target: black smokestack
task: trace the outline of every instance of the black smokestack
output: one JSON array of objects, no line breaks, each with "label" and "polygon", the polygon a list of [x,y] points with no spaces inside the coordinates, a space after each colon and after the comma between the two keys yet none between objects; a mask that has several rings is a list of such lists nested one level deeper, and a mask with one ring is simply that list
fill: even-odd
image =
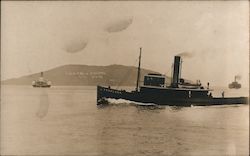
[{"label": "black smokestack", "polygon": [[180,73],[180,67],[181,57],[179,56],[175,56],[174,63],[173,79],[172,83],[172,87],[178,88],[179,77]]}]

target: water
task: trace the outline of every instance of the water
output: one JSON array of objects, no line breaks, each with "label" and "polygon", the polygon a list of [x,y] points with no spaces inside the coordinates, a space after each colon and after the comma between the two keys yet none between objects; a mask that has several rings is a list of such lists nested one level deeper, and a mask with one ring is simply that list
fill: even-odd
[{"label": "water", "polygon": [[[108,156],[113,155],[117,156],[137,155],[135,156],[154,155],[230,155],[249,155],[249,105],[231,106],[189,107],[183,108],[164,106],[159,107],[149,106],[138,106],[126,103],[113,104],[108,106],[96,107],[96,87],[72,87],[54,86],[51,88],[33,88],[29,86],[2,86],[1,105],[1,155],[79,155]],[[237,94],[248,95],[247,90],[229,90],[225,91],[226,95]],[[218,96],[221,91],[217,91]]]}]

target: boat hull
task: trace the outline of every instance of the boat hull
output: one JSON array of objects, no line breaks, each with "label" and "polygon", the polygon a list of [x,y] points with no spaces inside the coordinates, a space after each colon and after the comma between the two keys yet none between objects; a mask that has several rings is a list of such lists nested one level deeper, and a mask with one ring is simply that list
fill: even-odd
[{"label": "boat hull", "polygon": [[164,93],[153,94],[149,92],[138,92],[134,91],[132,92],[128,92],[124,90],[119,90],[108,88],[110,87],[97,86],[97,105],[102,104],[106,104],[108,103],[107,99],[111,98],[112,99],[123,99],[136,102],[145,103],[151,103],[159,105],[181,106],[191,106],[191,105],[195,106],[199,106],[220,105],[227,105],[244,104],[248,104],[248,98],[246,97],[231,97],[224,98],[204,97],[206,98],[198,97],[193,97],[189,98],[180,96],[179,97],[174,95],[169,96],[168,93],[171,94],[171,92],[169,91],[164,91]]},{"label": "boat hull", "polygon": [[240,89],[241,88],[241,84],[229,84],[228,88],[229,86],[229,89]]},{"label": "boat hull", "polygon": [[52,86],[50,85],[32,85],[33,87],[42,88],[48,88]]}]

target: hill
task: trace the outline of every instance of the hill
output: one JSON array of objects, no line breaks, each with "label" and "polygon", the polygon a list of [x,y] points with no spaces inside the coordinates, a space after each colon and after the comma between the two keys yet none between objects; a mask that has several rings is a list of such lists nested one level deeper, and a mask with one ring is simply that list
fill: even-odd
[{"label": "hill", "polygon": [[[122,86],[135,86],[136,82],[137,74],[137,67],[120,65],[99,66],[77,65],[65,65],[58,67],[54,68],[47,71],[43,71],[44,78],[52,82],[52,85],[80,85],[84,86],[88,85],[92,86],[95,85],[99,85]],[[28,75],[17,78],[10,79],[2,81],[2,84],[25,85],[31,85],[32,81],[38,79],[41,73],[36,73],[34,74]],[[141,81],[143,81],[143,77],[148,73],[157,73],[157,72],[145,69],[141,69]]]}]

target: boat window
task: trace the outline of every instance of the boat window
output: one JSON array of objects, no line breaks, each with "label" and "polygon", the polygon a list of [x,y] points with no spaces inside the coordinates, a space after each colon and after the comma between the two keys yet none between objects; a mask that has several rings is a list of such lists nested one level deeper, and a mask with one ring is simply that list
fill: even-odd
[{"label": "boat window", "polygon": [[164,77],[150,76],[145,76],[144,79],[144,85],[151,86],[163,87],[165,83],[165,78]]}]

